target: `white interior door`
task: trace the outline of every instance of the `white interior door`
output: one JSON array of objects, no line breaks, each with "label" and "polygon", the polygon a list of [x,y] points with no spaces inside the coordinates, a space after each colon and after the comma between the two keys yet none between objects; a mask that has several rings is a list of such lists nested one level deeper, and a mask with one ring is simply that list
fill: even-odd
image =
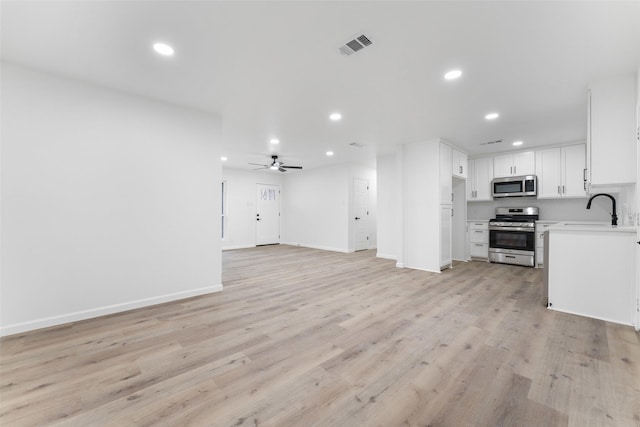
[{"label": "white interior door", "polygon": [[355,178],[353,180],[353,234],[354,250],[356,251],[368,249],[368,181],[363,179]]},{"label": "white interior door", "polygon": [[280,189],[278,185],[273,185],[257,184],[256,221],[256,245],[261,245],[278,244],[280,239]]}]

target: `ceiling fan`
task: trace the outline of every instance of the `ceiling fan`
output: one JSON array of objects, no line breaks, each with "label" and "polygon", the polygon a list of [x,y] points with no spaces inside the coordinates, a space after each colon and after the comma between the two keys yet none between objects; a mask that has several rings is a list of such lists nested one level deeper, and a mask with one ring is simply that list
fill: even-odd
[{"label": "ceiling fan", "polygon": [[269,165],[258,164],[252,163],[248,163],[251,165],[262,166],[253,170],[264,169],[278,170],[281,172],[285,172],[289,169],[302,169],[302,166],[287,166],[282,162],[278,161],[278,155],[271,155],[272,163]]}]

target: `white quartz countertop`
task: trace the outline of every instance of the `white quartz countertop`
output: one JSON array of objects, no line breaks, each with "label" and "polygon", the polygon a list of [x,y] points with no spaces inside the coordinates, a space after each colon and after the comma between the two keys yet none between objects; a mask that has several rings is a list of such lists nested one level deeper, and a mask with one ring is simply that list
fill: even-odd
[{"label": "white quartz countertop", "polygon": [[613,226],[608,222],[569,221],[559,221],[554,223],[547,229],[550,231],[572,232],[574,231],[603,232],[626,233],[635,233],[636,229],[634,226]]}]

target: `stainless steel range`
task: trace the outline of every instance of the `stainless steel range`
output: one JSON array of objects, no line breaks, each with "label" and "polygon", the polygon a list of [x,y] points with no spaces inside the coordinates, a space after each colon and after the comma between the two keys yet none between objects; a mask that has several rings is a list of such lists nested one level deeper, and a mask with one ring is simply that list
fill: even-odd
[{"label": "stainless steel range", "polygon": [[538,207],[526,207],[524,208],[496,208],[496,217],[489,222],[489,259],[491,262],[511,264],[533,267],[535,260],[535,222],[538,218]]}]

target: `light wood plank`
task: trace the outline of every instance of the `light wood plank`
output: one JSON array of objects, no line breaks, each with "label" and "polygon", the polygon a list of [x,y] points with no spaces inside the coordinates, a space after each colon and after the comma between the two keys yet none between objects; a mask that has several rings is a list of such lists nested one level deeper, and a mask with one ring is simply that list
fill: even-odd
[{"label": "light wood plank", "polygon": [[215,425],[226,426],[393,426],[397,425],[640,426],[640,338],[632,328],[547,310],[542,303],[541,270],[480,262],[459,263],[439,274],[396,268],[393,261],[375,258],[373,251],[346,254],[281,245],[223,252],[223,292],[7,337],[0,340],[0,425],[189,426]]}]

